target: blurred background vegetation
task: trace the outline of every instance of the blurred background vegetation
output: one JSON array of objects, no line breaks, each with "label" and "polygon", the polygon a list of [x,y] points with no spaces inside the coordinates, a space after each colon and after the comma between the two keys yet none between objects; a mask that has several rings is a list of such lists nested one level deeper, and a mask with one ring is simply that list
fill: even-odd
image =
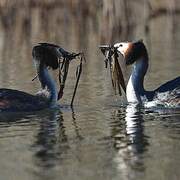
[{"label": "blurred background vegetation", "polygon": [[[2,74],[0,78],[0,82],[10,81],[6,78],[12,75],[12,80],[15,73],[26,70],[32,74],[31,69],[32,69],[31,58],[31,50],[34,45],[39,42],[51,42],[56,43],[67,49],[75,51],[85,51],[87,59],[91,59],[87,63],[86,71],[88,77],[90,72],[101,72],[98,70],[103,68],[101,63],[99,66],[93,65],[99,61],[97,57],[101,55],[98,49],[98,44],[113,43],[120,41],[135,40],[143,38],[148,48],[150,56],[154,59],[163,60],[164,71],[169,73],[162,72],[164,79],[168,79],[171,74],[174,77],[172,65],[173,63],[169,60],[172,56],[176,56],[176,52],[172,51],[166,51],[161,53],[162,49],[169,49],[173,50],[175,46],[179,46],[180,34],[179,16],[180,12],[180,0],[93,0],[0,0],[0,70]],[[13,64],[19,63],[18,64],[17,72],[4,63],[8,61]],[[157,69],[157,61],[156,61],[153,68],[155,73]],[[157,79],[156,74],[152,74],[151,78]],[[24,77],[16,77],[20,79],[26,78],[25,74]],[[28,58],[29,63],[26,62]]]},{"label": "blurred background vegetation", "polygon": [[174,14],[180,13],[180,0],[101,0],[97,0],[93,1],[89,0],[0,0],[0,30],[1,43],[3,35],[8,36],[13,42],[16,38],[16,43],[22,44],[24,40],[31,42],[42,40],[54,41],[60,43],[63,41],[70,43],[69,38],[73,33],[76,41],[79,42],[79,46],[85,47],[83,46],[89,41],[88,34],[91,38],[90,39],[95,38],[100,42],[113,42],[117,39],[126,40],[136,26],[143,24],[144,31],[148,31],[148,26],[151,20],[165,14],[173,15]]}]

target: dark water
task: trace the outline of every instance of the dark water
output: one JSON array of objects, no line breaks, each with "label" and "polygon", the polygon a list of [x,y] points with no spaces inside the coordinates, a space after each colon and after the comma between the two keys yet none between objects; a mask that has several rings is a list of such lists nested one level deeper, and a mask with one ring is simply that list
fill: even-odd
[{"label": "dark water", "polygon": [[[180,110],[176,109],[145,109],[125,105],[126,99],[113,95],[109,75],[104,67],[103,57],[98,49],[99,42],[98,33],[89,24],[89,29],[85,27],[83,35],[81,33],[77,39],[76,25],[70,24],[68,29],[61,30],[60,37],[53,39],[57,34],[42,32],[34,28],[30,36],[26,31],[22,34],[16,30],[15,34],[9,31],[5,31],[1,26],[0,77],[0,86],[5,87],[19,89],[35,94],[39,87],[38,82],[30,82],[35,73],[31,60],[31,49],[34,44],[41,41],[49,41],[58,43],[71,50],[77,51],[84,50],[86,54],[87,60],[83,67],[83,71],[73,111],[69,106],[75,75],[73,66],[67,82],[64,99],[61,101],[62,108],[58,110],[48,110],[35,113],[26,114],[22,113],[14,114],[0,114],[0,179],[4,179],[8,180],[15,179],[31,179],[35,180],[54,179],[79,180],[100,180],[153,179],[166,180],[171,179],[175,180],[180,178]],[[147,89],[152,89],[166,81],[179,76],[180,68],[179,64],[180,56],[180,36],[179,17],[171,16],[163,16],[147,23],[149,31],[144,31],[145,24],[140,22],[135,27],[126,39],[136,39],[143,38],[147,46],[151,61],[149,70],[146,79],[146,85]],[[124,68],[124,72],[127,80],[131,68]],[[122,37],[123,41],[127,37]],[[118,37],[116,42],[120,40]]]}]

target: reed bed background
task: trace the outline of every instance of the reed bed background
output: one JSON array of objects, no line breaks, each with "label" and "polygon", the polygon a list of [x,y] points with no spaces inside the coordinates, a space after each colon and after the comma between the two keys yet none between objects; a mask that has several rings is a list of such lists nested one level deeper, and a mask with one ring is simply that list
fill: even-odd
[{"label": "reed bed background", "polygon": [[[43,36],[47,37],[48,34],[51,40],[56,40],[60,39],[61,35],[60,31],[64,28],[69,29],[68,25],[76,26],[77,32],[84,32],[88,28],[92,28],[98,35],[98,41],[101,42],[106,41],[110,42],[114,41],[118,37],[124,37],[126,40],[127,35],[135,28],[137,24],[143,23],[145,24],[149,22],[152,18],[155,18],[164,14],[170,14],[180,13],[180,0],[170,0],[172,1],[164,0],[98,0],[94,1],[88,0],[0,0],[0,13],[1,33],[6,32],[13,33],[15,37],[17,33],[22,34],[26,33],[31,40],[36,39],[39,37],[43,39]],[[144,28],[147,30],[147,27]]]},{"label": "reed bed background", "polygon": [[[56,43],[69,50],[80,52],[85,52],[87,58],[92,60],[87,62],[87,66],[86,68],[87,74],[91,72],[97,62],[97,57],[100,54],[97,47],[101,44],[106,44],[126,40],[136,40],[140,38],[144,38],[145,42],[149,41],[148,46],[149,44],[148,50],[155,48],[157,49],[154,42],[152,47],[150,47],[153,40],[157,42],[163,40],[170,43],[162,44],[164,49],[172,48],[178,39],[174,37],[174,33],[178,34],[180,30],[178,18],[174,18],[180,13],[180,0],[111,0],[35,0],[0,0],[0,68],[3,77],[0,77],[4,83],[8,75],[14,77],[14,70],[9,67],[6,62],[13,64],[17,63],[18,58],[18,65],[22,70],[26,69],[31,72],[32,67],[31,50],[34,45],[39,42],[49,42]],[[167,59],[169,54],[164,53],[161,58]],[[173,62],[167,60],[166,65]],[[103,65],[100,63],[99,68]],[[96,72],[100,72],[98,68]]]}]

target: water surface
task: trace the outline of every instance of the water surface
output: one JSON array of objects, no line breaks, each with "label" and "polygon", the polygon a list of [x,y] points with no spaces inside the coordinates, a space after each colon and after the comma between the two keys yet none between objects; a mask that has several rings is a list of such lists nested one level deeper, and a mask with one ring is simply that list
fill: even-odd
[{"label": "water surface", "polygon": [[[71,96],[75,78],[75,63],[71,65],[71,69],[67,83],[64,97],[61,103],[62,107],[58,110],[47,110],[39,112],[25,113],[16,113],[0,114],[0,179],[4,179],[9,180],[14,179],[45,180],[43,179],[89,180],[93,179],[101,180],[152,179],[166,180],[171,179],[179,179],[180,175],[179,166],[180,168],[180,109],[145,109],[137,107],[127,106],[125,97],[121,98],[113,94],[109,74],[104,67],[103,57],[98,48],[99,42],[99,33],[93,27],[90,21],[88,27],[78,31],[78,27],[67,20],[66,28],[56,27],[52,34],[48,31],[39,30],[39,19],[32,23],[33,28],[31,33],[24,31],[18,31],[17,29],[6,31],[1,26],[0,86],[5,87],[18,89],[26,91],[30,93],[34,93],[38,90],[39,86],[38,82],[31,82],[31,78],[35,75],[31,57],[31,47],[38,42],[46,41],[55,42],[70,50],[77,51],[83,50],[86,54],[87,61],[83,67],[83,71],[73,111],[69,106]],[[152,89],[166,81],[179,76],[180,68],[179,64],[180,56],[179,52],[180,46],[180,28],[172,22],[172,16],[163,16],[150,21],[146,24],[137,24],[127,37],[116,38],[116,42],[122,39],[130,39],[128,40],[143,38],[148,48],[150,59],[150,67],[147,74],[145,83],[147,89]],[[131,69],[124,67],[123,71],[127,80]],[[173,21],[178,25],[179,17],[173,16]],[[148,32],[143,31],[145,25],[149,28]],[[38,17],[38,10],[33,11]],[[14,27],[19,27],[18,24]]]}]

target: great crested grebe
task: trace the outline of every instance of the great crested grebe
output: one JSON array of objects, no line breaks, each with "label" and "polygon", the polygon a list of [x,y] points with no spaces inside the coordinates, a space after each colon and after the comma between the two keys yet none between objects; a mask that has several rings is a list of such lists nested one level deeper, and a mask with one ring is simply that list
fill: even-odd
[{"label": "great crested grebe", "polygon": [[32,95],[25,92],[20,91],[11,89],[0,89],[0,112],[9,112],[30,111],[35,111],[50,107],[54,107],[57,105],[58,95],[56,84],[52,77],[50,75],[48,71],[49,68],[52,68],[53,70],[58,68],[58,57],[62,56],[62,53],[66,53],[66,51],[64,51],[61,47],[61,52],[59,46],[53,44],[41,43],[40,44],[34,47],[32,51],[33,60],[36,66],[37,74],[43,89],[47,88],[48,93],[50,94],[46,97],[47,96],[36,95]]},{"label": "great crested grebe", "polygon": [[148,53],[146,48],[143,42],[142,41],[138,41],[136,42],[123,42],[117,43],[113,46],[118,49],[116,50],[122,54],[125,60],[126,65],[130,65],[134,63],[134,67],[126,88],[126,94],[128,103],[134,103],[143,104],[148,106],[152,106],[160,104],[160,105],[171,106],[175,107],[180,106],[180,77],[178,77],[170,81],[169,81],[162,85],[158,88],[153,91],[146,91],[143,84],[144,82],[144,77],[147,71],[148,67]]}]

